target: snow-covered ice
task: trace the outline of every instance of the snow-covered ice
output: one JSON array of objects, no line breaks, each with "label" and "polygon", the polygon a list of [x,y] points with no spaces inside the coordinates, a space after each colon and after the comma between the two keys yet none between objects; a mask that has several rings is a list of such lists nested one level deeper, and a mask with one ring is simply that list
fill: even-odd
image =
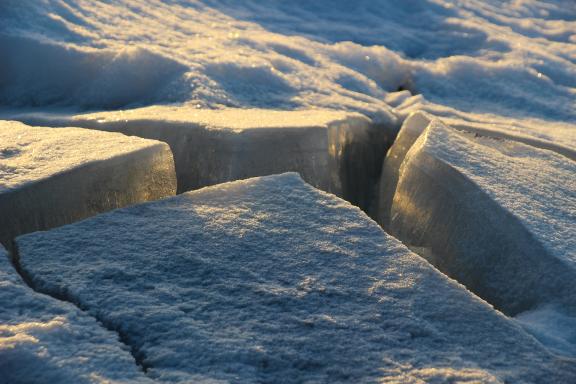
[{"label": "snow-covered ice", "polygon": [[390,213],[389,232],[410,246],[417,247],[433,264],[506,313],[511,315],[545,306],[557,306],[576,317],[576,253],[576,163],[554,152],[539,149],[516,142],[459,132],[442,124],[439,120],[432,120],[424,132],[415,142],[406,154],[400,168]]},{"label": "snow-covered ice", "polygon": [[72,115],[49,113],[23,113],[13,117],[34,125],[66,126],[70,125],[124,133],[163,141],[169,144],[174,155],[178,180],[178,191],[183,192],[228,181],[292,171],[298,172],[309,184],[342,197],[366,210],[379,175],[383,156],[396,134],[396,127],[374,123],[369,119],[357,113],[317,110],[279,111],[256,109],[240,109],[210,110],[181,107],[156,106],[130,110]]},{"label": "snow-covered ice", "polygon": [[135,203],[156,199],[176,194],[176,181],[173,159],[169,147],[165,143],[112,133],[75,128],[59,128],[31,127],[18,122],[0,120],[0,242],[9,248],[11,240],[19,234],[42,230],[69,223],[101,212]]},{"label": "snow-covered ice", "polygon": [[74,384],[115,383],[151,383],[136,364],[126,347],[119,342],[117,334],[106,330],[93,318],[81,312],[74,306],[33,291],[20,278],[9,261],[7,253],[0,244],[0,345],[0,384],[43,384],[66,383]]},{"label": "snow-covered ice", "polygon": [[68,298],[105,323],[120,331],[151,378],[180,382],[219,380],[230,382],[392,382],[566,383],[576,381],[576,367],[568,360],[559,359],[546,350],[516,324],[442,274],[383,231],[362,212],[345,201],[307,185],[293,173],[221,184],[160,201],[124,208],[46,232],[24,235],[17,239],[21,267],[37,290]]}]

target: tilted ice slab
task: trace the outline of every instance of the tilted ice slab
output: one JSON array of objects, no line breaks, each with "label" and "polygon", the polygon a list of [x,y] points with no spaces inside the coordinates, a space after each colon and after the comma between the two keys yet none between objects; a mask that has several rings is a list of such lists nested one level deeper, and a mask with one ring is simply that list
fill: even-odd
[{"label": "tilted ice slab", "polygon": [[263,382],[417,382],[570,382],[576,380],[575,362],[557,360],[514,323],[446,277],[385,233],[357,208],[329,194],[313,189],[293,173],[222,184],[161,201],[118,210],[47,232],[25,235],[17,239],[21,266],[33,286],[43,292],[68,298],[122,333],[150,377],[173,381],[223,380],[246,383]]},{"label": "tilted ice slab", "polygon": [[0,242],[9,248],[11,240],[19,234],[42,230],[69,223],[101,212],[139,202],[156,199],[175,194],[176,182],[173,159],[169,147],[164,143],[116,134],[76,128],[63,128],[59,129],[34,127],[11,121],[0,121],[0,213]]},{"label": "tilted ice slab", "polygon": [[178,191],[183,192],[228,181],[291,171],[298,172],[308,182],[314,186],[342,197],[366,209],[375,182],[378,178],[384,153],[395,135],[397,128],[374,125],[371,120],[360,114],[325,110],[281,111],[254,109],[202,110],[188,107],[156,106],[116,112],[103,112],[71,116],[37,113],[23,114],[13,117],[24,122],[55,126],[71,125],[118,132],[168,142],[174,154],[178,179]]},{"label": "tilted ice slab", "polygon": [[[385,157],[379,182],[378,200],[374,214],[380,224],[386,228],[389,224],[391,206],[398,179],[399,169],[407,153],[435,116],[423,111],[418,111],[409,115],[404,122],[393,144]],[[576,150],[548,141],[542,140],[516,132],[507,132],[502,128],[497,127],[496,124],[480,124],[461,119],[450,118],[442,116],[442,121],[459,130],[479,136],[490,137],[497,139],[503,139],[526,144],[532,147],[554,151],[572,160],[576,160]]]},{"label": "tilted ice slab", "polygon": [[117,334],[105,330],[95,319],[84,314],[71,304],[61,302],[43,294],[37,293],[25,285],[12,266],[4,249],[0,247],[0,384],[33,383],[37,384],[124,383],[146,383],[150,382],[136,364],[127,347],[119,343]]},{"label": "tilted ice slab", "polygon": [[415,142],[425,129],[434,117],[424,112],[417,112],[407,117],[402,126],[393,144],[387,153],[385,157],[379,182],[379,188],[376,200],[378,209],[375,216],[377,220],[384,228],[388,228],[390,220],[390,211],[399,176],[400,167],[407,153]]},{"label": "tilted ice slab", "polygon": [[576,167],[576,163],[556,153],[505,140],[465,134],[447,127],[437,120],[433,120],[408,151],[401,166],[390,213],[389,232],[408,245],[421,248],[422,253],[436,266],[506,313],[513,315],[545,306],[559,308],[576,316]]}]

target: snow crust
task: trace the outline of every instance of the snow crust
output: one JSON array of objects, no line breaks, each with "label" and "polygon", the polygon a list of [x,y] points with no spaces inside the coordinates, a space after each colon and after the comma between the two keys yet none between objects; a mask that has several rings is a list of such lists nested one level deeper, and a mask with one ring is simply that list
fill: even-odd
[{"label": "snow crust", "polygon": [[31,127],[18,122],[0,121],[0,220],[0,242],[9,248],[11,239],[20,234],[65,224],[98,213],[130,204],[174,195],[176,191],[176,180],[172,155],[168,146],[161,142],[126,136],[118,133],[101,132],[77,128],[59,128]]},{"label": "snow crust", "polygon": [[72,121],[96,120],[100,123],[104,123],[125,120],[143,120],[164,121],[176,123],[186,123],[204,126],[209,129],[241,131],[262,128],[294,128],[327,127],[335,121],[353,119],[370,121],[361,114],[330,110],[314,110],[282,111],[259,109],[234,109],[214,110],[187,108],[167,106],[154,106],[150,107],[112,112],[102,112],[72,116]]},{"label": "snow crust", "polygon": [[228,181],[292,171],[299,172],[307,182],[321,189],[340,196],[364,209],[368,209],[380,172],[382,159],[396,134],[395,126],[378,124],[358,113],[323,110],[278,111],[259,109],[239,109],[209,110],[186,107],[155,106],[122,111],[73,114],[28,112],[19,114],[13,117],[31,124],[58,126],[72,125],[102,130],[119,132],[163,141],[169,144],[174,154],[178,179],[178,191],[183,192]]},{"label": "snow crust", "polygon": [[286,109],[326,108],[360,112],[381,123],[400,123],[408,114],[421,109],[461,124],[470,124],[570,148],[576,147],[576,136],[573,126],[576,121],[576,40],[573,2],[569,0],[540,1],[452,0],[387,1],[383,0],[266,1],[192,0],[187,1],[127,0],[105,3],[96,0],[38,1],[4,0],[0,6],[0,49],[5,53],[0,60],[0,104],[10,107],[63,107],[103,109],[171,102],[216,109],[228,107]]},{"label": "snow crust", "polygon": [[228,183],[191,192],[173,198],[118,210],[50,231],[26,235],[17,239],[21,267],[37,290],[68,298],[105,323],[120,330],[151,378],[172,382],[442,382],[570,382],[576,378],[576,371],[569,361],[555,358],[515,324],[438,271],[384,232],[358,209],[337,198],[306,185],[295,173]]},{"label": "snow crust", "polygon": [[576,313],[576,290],[573,283],[576,271],[575,257],[576,235],[574,224],[576,217],[576,164],[565,157],[550,151],[542,150],[511,141],[461,133],[447,127],[437,120],[433,120],[407,153],[401,166],[391,208],[389,230],[406,244],[420,248],[423,255],[439,268],[506,313],[512,315],[546,305],[557,305],[573,317]]},{"label": "snow crust", "polygon": [[96,320],[84,314],[71,304],[61,302],[43,294],[36,293],[25,284],[18,275],[9,261],[6,251],[0,245],[0,301],[2,305],[0,312],[0,383],[5,384],[100,383],[151,383],[137,367],[131,355],[119,341],[117,335],[104,329]]}]

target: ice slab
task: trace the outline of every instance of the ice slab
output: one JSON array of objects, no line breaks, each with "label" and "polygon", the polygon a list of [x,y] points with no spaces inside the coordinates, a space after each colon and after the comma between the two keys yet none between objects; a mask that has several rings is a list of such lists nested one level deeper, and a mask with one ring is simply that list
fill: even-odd
[{"label": "ice slab", "polygon": [[151,383],[136,364],[126,347],[119,342],[117,334],[106,330],[94,319],[83,313],[71,304],[59,301],[43,294],[37,293],[25,285],[12,266],[4,249],[0,247],[0,384],[22,384],[26,383],[45,384],[60,383],[64,384],[89,383]]},{"label": "ice slab", "polygon": [[11,240],[19,234],[46,229],[65,224],[105,211],[135,203],[156,199],[175,194],[176,182],[173,159],[169,148],[165,143],[112,133],[75,128],[51,128],[33,127],[12,121],[0,121],[0,213],[0,243],[10,248]]},{"label": "ice slab", "polygon": [[408,152],[401,166],[391,210],[390,232],[407,244],[418,248],[433,264],[506,313],[512,315],[544,305],[556,304],[573,312],[576,308],[576,287],[573,283],[576,276],[576,163],[556,153],[505,140],[461,133],[434,119]]},{"label": "ice slab", "polygon": [[281,111],[254,109],[205,110],[186,107],[155,106],[131,110],[74,115],[63,115],[40,113],[16,114],[15,119],[30,123],[55,126],[71,125],[118,132],[163,141],[169,144],[174,154],[178,179],[178,191],[183,192],[228,181],[291,171],[299,172],[304,180],[321,189],[335,194],[365,209],[369,206],[376,182],[379,176],[383,157],[397,132],[397,128],[374,124],[366,117],[356,113],[321,110]]},{"label": "ice slab", "polygon": [[65,295],[105,322],[121,330],[152,378],[174,381],[228,380],[234,382],[484,382],[570,382],[576,379],[575,363],[557,359],[514,323],[438,271],[386,233],[357,208],[340,199],[305,184],[296,174],[291,173],[217,185],[160,201],[121,209],[53,230],[21,236],[17,240],[21,266],[35,288],[52,295]]}]

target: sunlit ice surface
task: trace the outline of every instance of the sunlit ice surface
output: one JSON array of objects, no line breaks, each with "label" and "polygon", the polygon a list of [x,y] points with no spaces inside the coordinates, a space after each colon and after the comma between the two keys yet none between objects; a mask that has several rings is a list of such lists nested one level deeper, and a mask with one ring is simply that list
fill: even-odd
[{"label": "sunlit ice surface", "polygon": [[[188,1],[130,0],[107,2],[92,0],[5,0],[0,5],[0,113],[3,118],[25,111],[80,113],[172,104],[190,109],[252,108],[282,110],[330,109],[362,113],[375,121],[397,126],[413,111],[424,110],[456,127],[537,144],[541,148],[576,148],[576,4],[571,0],[546,1],[522,0],[503,2],[494,0],[346,1],[238,1],[224,0]],[[561,353],[574,355],[573,318],[555,309],[541,308],[521,314],[519,320],[541,340],[548,340]],[[12,328],[0,328],[0,345],[8,348],[15,343],[35,343],[35,336],[28,330],[54,327],[56,319],[43,324],[23,323]],[[443,370],[420,370],[418,376],[423,381],[451,377],[450,369]],[[480,380],[473,368],[458,373],[472,380]],[[426,215],[410,205],[415,217]]]}]

